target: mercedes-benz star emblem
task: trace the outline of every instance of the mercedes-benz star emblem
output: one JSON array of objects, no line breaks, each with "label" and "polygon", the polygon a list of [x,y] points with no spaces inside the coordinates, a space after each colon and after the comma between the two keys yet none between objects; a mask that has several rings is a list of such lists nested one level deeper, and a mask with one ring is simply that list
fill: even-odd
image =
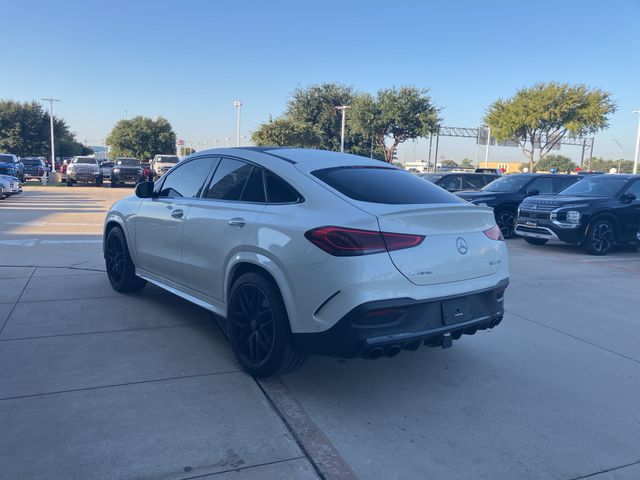
[{"label": "mercedes-benz star emblem", "polygon": [[461,237],[458,237],[456,241],[456,247],[460,254],[466,254],[468,250],[468,246],[466,241]]}]

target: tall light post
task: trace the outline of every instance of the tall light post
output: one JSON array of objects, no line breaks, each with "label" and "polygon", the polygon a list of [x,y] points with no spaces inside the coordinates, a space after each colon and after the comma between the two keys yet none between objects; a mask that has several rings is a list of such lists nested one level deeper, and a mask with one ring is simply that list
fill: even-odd
[{"label": "tall light post", "polygon": [[242,104],[239,100],[235,100],[237,101],[234,101],[234,107],[236,107],[237,111],[237,116],[236,135],[236,146],[239,148],[241,143],[240,132],[241,110]]},{"label": "tall light post", "polygon": [[622,144],[617,140],[618,139],[612,138],[612,141],[616,143],[619,148],[619,158],[618,173],[621,173],[621,164],[623,156],[623,148]]},{"label": "tall light post", "polygon": [[334,107],[338,110],[341,111],[341,147],[340,151],[344,153],[344,139],[345,135],[346,115],[346,109],[350,108],[352,107],[345,105]]},{"label": "tall light post", "polygon": [[636,110],[631,113],[638,114],[638,128],[637,132],[636,145],[634,159],[633,174],[637,174],[637,170],[638,166],[640,152],[640,110]]},{"label": "tall light post", "polygon": [[53,102],[60,102],[60,99],[50,98],[42,98],[43,101],[48,101],[50,104],[50,127],[51,149],[51,173],[55,172],[55,152],[54,133],[53,106]]},{"label": "tall light post", "polygon": [[490,127],[488,127],[486,128],[487,132],[487,143],[485,155],[485,168],[487,168],[488,164],[489,155],[490,143],[490,134],[491,132]]}]

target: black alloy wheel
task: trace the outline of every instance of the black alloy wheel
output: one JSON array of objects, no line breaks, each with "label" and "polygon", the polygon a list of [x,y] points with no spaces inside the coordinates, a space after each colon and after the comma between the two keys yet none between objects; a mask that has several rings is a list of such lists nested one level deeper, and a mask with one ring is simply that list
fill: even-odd
[{"label": "black alloy wheel", "polygon": [[593,255],[605,255],[613,248],[615,241],[615,231],[613,226],[609,221],[603,220],[598,220],[590,225],[587,236],[584,243],[584,247],[587,252]]},{"label": "black alloy wheel", "polygon": [[514,237],[514,233],[516,218],[516,212],[510,209],[503,209],[496,211],[495,216],[496,222],[502,232],[503,236],[505,239]]},{"label": "black alloy wheel", "polygon": [[256,285],[245,284],[236,291],[231,303],[230,318],[239,355],[244,363],[252,367],[260,367],[267,361],[274,347],[275,332],[272,308],[265,294]]},{"label": "black alloy wheel", "polygon": [[294,344],[287,314],[279,289],[273,280],[262,274],[255,272],[248,272],[240,276],[233,284],[229,296],[227,315],[229,337],[235,356],[245,371],[257,378],[261,378],[290,372],[300,367],[306,359],[306,355],[298,351]]},{"label": "black alloy wheel", "polygon": [[114,290],[124,293],[136,292],[140,290],[146,285],[146,281],[140,278],[135,275],[135,268],[130,256],[123,231],[120,227],[114,227],[109,232],[105,244],[105,261],[108,278]]}]

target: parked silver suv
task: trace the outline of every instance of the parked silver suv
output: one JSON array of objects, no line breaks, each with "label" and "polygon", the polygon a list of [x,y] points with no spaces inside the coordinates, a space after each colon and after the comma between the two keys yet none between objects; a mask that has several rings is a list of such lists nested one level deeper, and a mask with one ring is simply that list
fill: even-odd
[{"label": "parked silver suv", "polygon": [[74,156],[67,168],[66,175],[66,183],[69,187],[78,182],[89,183],[93,183],[97,186],[101,186],[103,182],[103,177],[98,160],[94,157],[84,156]]}]

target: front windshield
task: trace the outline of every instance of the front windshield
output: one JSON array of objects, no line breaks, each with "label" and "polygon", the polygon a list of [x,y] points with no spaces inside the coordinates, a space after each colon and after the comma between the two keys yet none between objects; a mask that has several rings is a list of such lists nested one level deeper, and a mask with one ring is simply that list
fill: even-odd
[{"label": "front windshield", "polygon": [[179,160],[178,157],[159,157],[158,160],[159,163],[178,163]]},{"label": "front windshield", "polygon": [[74,159],[73,163],[80,164],[96,164],[97,162],[98,161],[94,158],[83,158],[82,157]]},{"label": "front windshield", "polygon": [[587,177],[577,182],[560,192],[561,195],[565,195],[589,197],[593,196],[600,197],[612,197],[618,194],[624,187],[627,182],[626,178],[617,178],[613,176],[600,176],[596,177]]},{"label": "front windshield", "polygon": [[498,178],[481,189],[482,191],[497,192],[502,192],[515,193],[519,191],[530,181],[532,177],[519,175],[515,175]]},{"label": "front windshield", "polygon": [[13,157],[12,155],[0,154],[0,163],[13,163]]},{"label": "front windshield", "polygon": [[117,166],[121,166],[136,167],[140,165],[140,163],[137,159],[129,158],[126,158],[122,159],[117,159],[116,164]]}]

